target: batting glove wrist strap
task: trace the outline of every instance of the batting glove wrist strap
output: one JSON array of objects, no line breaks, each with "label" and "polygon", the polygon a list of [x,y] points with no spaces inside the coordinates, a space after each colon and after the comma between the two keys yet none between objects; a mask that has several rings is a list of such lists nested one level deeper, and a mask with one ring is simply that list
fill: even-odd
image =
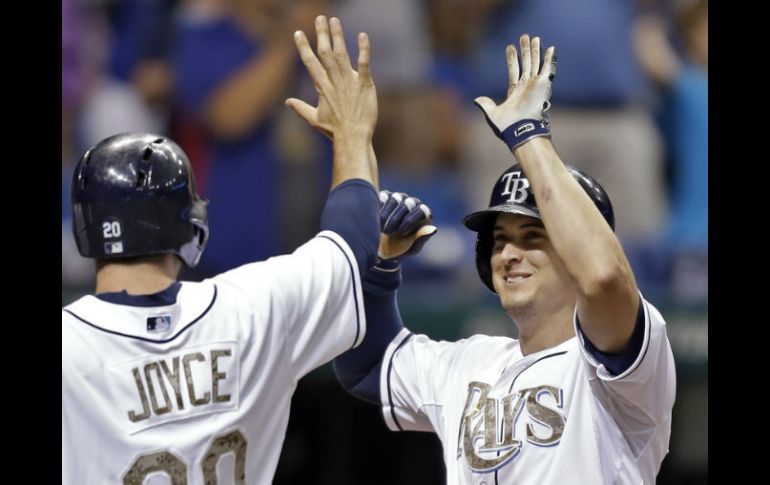
[{"label": "batting glove wrist strap", "polygon": [[399,271],[400,267],[400,258],[384,259],[378,256],[377,261],[373,269],[380,272],[387,273],[393,273]]},{"label": "batting glove wrist strap", "polygon": [[400,268],[400,264],[396,261],[378,259],[377,263],[371,270],[366,272],[362,278],[362,285],[365,292],[378,294],[390,292],[399,288],[402,282],[402,274]]},{"label": "batting glove wrist strap", "polygon": [[514,123],[501,132],[495,130],[498,137],[504,141],[511,151],[515,150],[519,146],[533,138],[538,137],[546,137],[550,139],[551,135],[549,126],[546,121],[534,119],[525,119]]}]

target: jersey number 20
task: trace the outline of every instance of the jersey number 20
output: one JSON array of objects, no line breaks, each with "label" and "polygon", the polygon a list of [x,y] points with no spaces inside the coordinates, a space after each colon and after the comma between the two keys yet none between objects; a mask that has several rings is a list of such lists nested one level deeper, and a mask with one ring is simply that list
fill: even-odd
[{"label": "jersey number 20", "polygon": [[[205,455],[201,466],[205,484],[217,484],[216,467],[221,456],[229,452],[235,452],[234,482],[240,485],[245,484],[245,463],[247,443],[241,432],[237,430],[215,438]],[[123,485],[141,485],[146,477],[151,473],[160,471],[164,472],[170,477],[172,485],[187,485],[187,465],[178,457],[169,451],[163,451],[139,456],[123,477]]]}]

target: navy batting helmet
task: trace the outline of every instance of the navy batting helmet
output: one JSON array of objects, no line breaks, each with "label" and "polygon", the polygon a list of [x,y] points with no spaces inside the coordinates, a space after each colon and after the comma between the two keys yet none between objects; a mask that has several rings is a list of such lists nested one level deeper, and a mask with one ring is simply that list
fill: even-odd
[{"label": "navy batting helmet", "polygon": [[75,168],[72,187],[73,230],[79,252],[83,257],[111,259],[166,253],[176,254],[190,267],[197,265],[208,240],[207,202],[196,193],[191,165],[186,155],[178,145],[166,137],[143,133],[125,133],[106,138],[85,153]]},{"label": "navy batting helmet", "polygon": [[[491,267],[490,258],[493,245],[492,228],[494,222],[500,213],[517,214],[542,219],[530,184],[520,164],[515,164],[502,174],[495,185],[490,198],[489,208],[469,214],[463,221],[466,227],[477,233],[476,250],[476,267],[482,281],[491,291],[496,293],[492,283]],[[612,206],[608,195],[598,182],[583,172],[571,166],[567,166],[568,170],[584,189],[614,231],[614,215]]]}]

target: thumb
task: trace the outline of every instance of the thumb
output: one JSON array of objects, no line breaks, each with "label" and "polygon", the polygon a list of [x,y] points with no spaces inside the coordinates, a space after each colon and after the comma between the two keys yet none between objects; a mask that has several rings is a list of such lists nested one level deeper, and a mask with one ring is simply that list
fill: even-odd
[{"label": "thumb", "polygon": [[431,225],[425,225],[418,230],[415,234],[415,238],[418,239],[425,237],[429,237],[435,234],[438,230],[437,226]]},{"label": "thumb", "polygon": [[494,101],[487,97],[481,96],[483,97],[478,97],[474,100],[474,104],[480,108],[484,114],[485,118],[491,129],[492,129],[496,136],[501,137],[501,131],[492,120],[490,116],[491,111],[495,109],[497,106]]},{"label": "thumb", "polygon": [[437,232],[437,227],[432,225],[427,225],[422,227],[414,233],[408,235],[398,236],[394,234],[390,235],[380,233],[380,243],[378,251],[378,255],[381,259],[386,260],[398,257],[407,254],[415,254],[420,250],[427,240]]},{"label": "thumb", "polygon": [[296,98],[288,98],[285,102],[285,106],[289,107],[303,119],[313,127],[317,127],[317,110],[310,105]]},{"label": "thumb", "polygon": [[431,225],[426,225],[419,229],[413,236],[415,239],[411,246],[406,253],[408,255],[417,254],[431,237],[437,233],[438,227]]},{"label": "thumb", "polygon": [[475,104],[484,111],[484,113],[488,116],[491,110],[493,110],[496,106],[495,102],[488,97],[482,96],[481,97],[477,97],[474,101]]}]

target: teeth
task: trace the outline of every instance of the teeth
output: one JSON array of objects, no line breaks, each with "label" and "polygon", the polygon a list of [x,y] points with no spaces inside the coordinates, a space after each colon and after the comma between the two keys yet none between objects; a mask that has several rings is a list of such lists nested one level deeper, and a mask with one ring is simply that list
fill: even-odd
[{"label": "teeth", "polygon": [[527,278],[524,276],[516,275],[518,276],[508,277],[506,278],[506,282],[511,283],[517,281],[521,281]]}]

